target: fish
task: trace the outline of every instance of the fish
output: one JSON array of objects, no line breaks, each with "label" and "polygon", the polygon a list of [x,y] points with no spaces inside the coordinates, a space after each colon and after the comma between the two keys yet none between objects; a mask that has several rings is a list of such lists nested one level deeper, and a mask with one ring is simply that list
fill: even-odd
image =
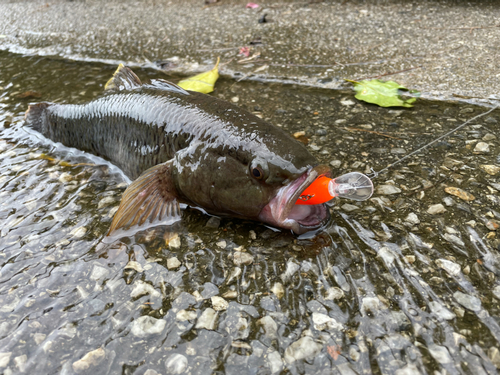
[{"label": "fish", "polygon": [[320,228],[328,221],[330,214],[326,204],[310,205],[296,205],[297,198],[319,175],[332,176],[330,167],[319,163],[306,147],[280,128],[233,104],[213,96],[186,90],[163,79],[156,79],[144,84],[131,69],[121,64],[108,82],[102,95],[84,104],[41,103],[30,105],[25,115],[25,125],[53,141],[102,157],[121,169],[133,181],[123,193],[119,207],[112,220],[108,234],[132,228],[139,230],[158,225],[170,225],[180,220],[182,215],[180,204],[200,208],[209,214],[257,221],[272,227],[291,231],[298,235]]}]

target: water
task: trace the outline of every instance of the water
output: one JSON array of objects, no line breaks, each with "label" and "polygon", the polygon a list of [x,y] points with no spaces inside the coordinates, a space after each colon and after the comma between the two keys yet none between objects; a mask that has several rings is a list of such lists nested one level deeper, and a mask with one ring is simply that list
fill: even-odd
[{"label": "water", "polygon": [[[24,112],[30,102],[47,101],[77,104],[98,96],[116,67],[101,64],[0,53],[0,326],[0,373],[61,374],[235,374],[369,374],[495,374],[500,366],[499,339],[500,260],[496,230],[500,221],[498,174],[488,175],[498,167],[500,110],[477,120],[448,139],[374,180],[377,192],[369,202],[335,201],[329,226],[312,238],[299,238],[249,221],[210,217],[197,210],[187,209],[180,224],[172,228],[159,227],[108,243],[102,241],[127,183],[122,174],[99,159],[54,144],[22,127]],[[356,102],[351,93],[221,80],[214,95],[233,101],[292,133],[304,131],[302,139],[321,162],[331,163],[336,174],[382,168],[486,109],[469,105],[420,101],[413,110],[390,110]],[[445,187],[458,187],[476,197],[470,202],[444,192]],[[140,78],[164,77],[160,71],[136,70]],[[479,141],[488,144],[489,152],[476,152]],[[440,204],[435,214],[428,213],[429,207]]]}]

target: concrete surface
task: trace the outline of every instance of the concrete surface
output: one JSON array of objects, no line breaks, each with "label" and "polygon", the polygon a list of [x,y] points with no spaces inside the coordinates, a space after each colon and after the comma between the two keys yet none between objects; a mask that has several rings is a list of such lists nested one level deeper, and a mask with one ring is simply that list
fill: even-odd
[{"label": "concrete surface", "polygon": [[[163,69],[173,74],[191,74],[211,67],[219,55],[222,61],[221,74],[239,79],[257,79],[271,81],[296,82],[313,86],[336,88],[349,86],[343,79],[361,79],[383,75],[383,79],[395,80],[409,88],[421,90],[423,97],[483,102],[487,99],[499,99],[500,19],[500,2],[426,1],[302,1],[258,1],[258,9],[245,9],[246,1],[224,0],[206,6],[202,0],[164,1],[79,1],[45,0],[40,1],[0,1],[0,49],[27,54],[52,55],[75,59],[106,61],[113,64],[120,62]],[[240,47],[249,47],[249,60],[239,54]],[[259,23],[264,14],[267,22]]]}]

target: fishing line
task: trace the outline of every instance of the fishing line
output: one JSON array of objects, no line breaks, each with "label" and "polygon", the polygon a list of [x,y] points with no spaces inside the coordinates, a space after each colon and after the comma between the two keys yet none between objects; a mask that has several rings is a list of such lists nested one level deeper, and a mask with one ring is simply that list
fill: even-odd
[{"label": "fishing line", "polygon": [[435,143],[445,138],[475,120],[490,113],[496,109],[499,108],[500,104],[498,104],[489,110],[470,119],[445,134],[425,145],[407,155],[393,163],[390,164],[384,168],[379,171],[375,171],[371,169],[372,173],[368,176],[371,180],[377,177],[382,173],[387,171],[394,166],[402,162],[406,159],[415,154],[421,151]]}]

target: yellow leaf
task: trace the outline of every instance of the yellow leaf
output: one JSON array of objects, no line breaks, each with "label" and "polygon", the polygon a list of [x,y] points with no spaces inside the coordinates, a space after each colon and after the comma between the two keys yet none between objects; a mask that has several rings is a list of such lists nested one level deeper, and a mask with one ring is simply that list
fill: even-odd
[{"label": "yellow leaf", "polygon": [[207,94],[213,91],[215,82],[216,82],[219,76],[218,67],[220,58],[218,58],[216,64],[212,70],[196,75],[180,81],[177,85],[186,90],[196,91]]}]

